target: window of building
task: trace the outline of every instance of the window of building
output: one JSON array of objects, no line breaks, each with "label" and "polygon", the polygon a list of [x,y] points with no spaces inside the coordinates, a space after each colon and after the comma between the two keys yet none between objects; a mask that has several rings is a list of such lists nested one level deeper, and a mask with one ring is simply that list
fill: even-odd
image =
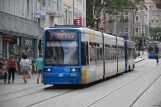
[{"label": "window of building", "polygon": [[85,11],[85,0],[83,0],[83,11]]},{"label": "window of building", "polygon": [[127,33],[128,32],[128,28],[124,28],[124,32]]},{"label": "window of building", "polygon": [[128,12],[124,12],[124,15],[128,15]]},{"label": "window of building", "polygon": [[27,17],[29,17],[29,0],[27,0]]},{"label": "window of building", "polygon": [[82,3],[82,0],[76,0],[81,3]]},{"label": "window of building", "polygon": [[51,7],[51,0],[48,0],[48,6]]},{"label": "window of building", "polygon": [[42,0],[42,6],[45,7],[45,0]]},{"label": "window of building", "polygon": [[59,5],[59,0],[57,0],[57,9],[58,11],[60,6]]},{"label": "window of building", "polygon": [[136,28],[136,32],[138,32],[138,28]]}]

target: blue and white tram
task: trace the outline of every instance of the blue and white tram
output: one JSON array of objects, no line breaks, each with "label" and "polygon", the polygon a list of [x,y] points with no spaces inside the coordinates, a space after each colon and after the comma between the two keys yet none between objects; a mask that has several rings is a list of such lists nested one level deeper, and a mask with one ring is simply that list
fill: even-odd
[{"label": "blue and white tram", "polygon": [[122,73],[125,71],[125,59],[124,42],[123,38],[117,37],[117,39],[118,49],[116,46],[116,37],[108,34],[103,33],[96,31],[86,28],[68,28],[62,27],[64,28],[46,28],[44,31],[44,51],[43,55],[44,59],[43,82],[45,84],[55,84],[53,85],[60,84],[86,84],[112,76],[117,74]]},{"label": "blue and white tram", "polygon": [[157,57],[160,58],[161,56],[161,44],[155,43],[151,43],[153,44],[148,44],[148,58],[151,59],[156,59]]},{"label": "blue and white tram", "polygon": [[135,67],[135,52],[136,54],[135,50],[136,52],[135,46],[135,42],[127,40],[124,41],[125,49],[125,72],[133,70]]}]

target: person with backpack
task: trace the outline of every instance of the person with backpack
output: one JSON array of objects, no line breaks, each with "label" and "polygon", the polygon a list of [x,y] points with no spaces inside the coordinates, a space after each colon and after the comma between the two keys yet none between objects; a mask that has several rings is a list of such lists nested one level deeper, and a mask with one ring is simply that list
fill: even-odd
[{"label": "person with backpack", "polygon": [[12,74],[12,83],[14,83],[15,78],[15,74],[17,67],[17,65],[13,55],[11,55],[9,60],[8,63],[8,75],[9,73],[8,79],[8,83],[10,83],[11,76]]}]

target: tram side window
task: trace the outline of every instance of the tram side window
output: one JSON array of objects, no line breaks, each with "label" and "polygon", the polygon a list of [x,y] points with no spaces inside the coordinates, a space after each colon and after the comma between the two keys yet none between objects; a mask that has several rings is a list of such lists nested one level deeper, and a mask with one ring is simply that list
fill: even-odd
[{"label": "tram side window", "polygon": [[86,42],[82,42],[81,45],[81,54],[82,58],[81,56],[82,61],[82,65],[88,65],[89,64],[88,55],[88,43]]},{"label": "tram side window", "polygon": [[120,46],[118,46],[118,59],[122,58],[121,57]]},{"label": "tram side window", "polygon": [[100,60],[103,60],[103,51],[101,46],[100,49]]},{"label": "tram side window", "polygon": [[106,44],[105,49],[105,60],[108,60],[109,53],[108,52],[108,48]]},{"label": "tram side window", "polygon": [[113,55],[112,51],[112,48],[113,47],[109,46],[109,53],[108,60],[112,60],[112,53]]},{"label": "tram side window", "polygon": [[122,47],[121,52],[122,57],[124,60],[125,56],[125,52],[124,47]]},{"label": "tram side window", "polygon": [[96,56],[95,58],[96,55],[96,51],[95,46],[93,43],[90,43],[89,52],[90,50],[90,61],[95,61],[96,60]]},{"label": "tram side window", "polygon": [[100,60],[100,49],[98,44],[97,47],[97,60]]},{"label": "tram side window", "polygon": [[115,61],[116,57],[116,46],[113,46],[113,58]]}]

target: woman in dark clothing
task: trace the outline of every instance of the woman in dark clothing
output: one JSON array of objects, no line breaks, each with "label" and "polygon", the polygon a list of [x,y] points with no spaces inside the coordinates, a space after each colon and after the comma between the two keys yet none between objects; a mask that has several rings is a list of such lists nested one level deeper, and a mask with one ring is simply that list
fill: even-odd
[{"label": "woman in dark clothing", "polygon": [[9,74],[8,79],[8,83],[10,83],[11,76],[12,74],[12,83],[13,83],[15,78],[15,74],[17,66],[16,62],[13,56],[11,54],[9,61],[8,60],[8,65],[9,71],[8,72]]}]

